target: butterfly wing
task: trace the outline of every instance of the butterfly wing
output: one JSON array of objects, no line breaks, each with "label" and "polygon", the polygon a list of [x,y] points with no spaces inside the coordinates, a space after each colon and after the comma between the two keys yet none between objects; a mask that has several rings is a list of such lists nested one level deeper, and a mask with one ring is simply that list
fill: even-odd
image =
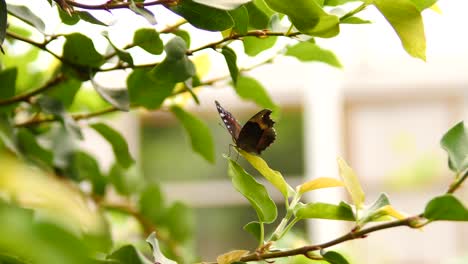
[{"label": "butterfly wing", "polygon": [[273,143],[276,138],[276,133],[273,127],[275,122],[270,118],[271,110],[265,109],[256,114],[242,127],[236,142],[237,146],[242,149],[248,152],[254,152],[259,154],[269,146]]},{"label": "butterfly wing", "polygon": [[218,101],[215,101],[216,106],[220,116],[228,131],[230,133],[234,140],[236,142],[239,136],[239,134],[241,130],[241,126],[231,113],[226,110],[220,105]]}]

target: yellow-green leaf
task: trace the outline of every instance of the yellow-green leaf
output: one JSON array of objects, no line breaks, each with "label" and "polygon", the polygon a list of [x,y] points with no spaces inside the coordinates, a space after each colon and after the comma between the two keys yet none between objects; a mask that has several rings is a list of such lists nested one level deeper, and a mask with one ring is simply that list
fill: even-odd
[{"label": "yellow-green leaf", "polygon": [[242,257],[249,253],[249,251],[245,250],[234,250],[227,253],[221,255],[217,257],[217,263],[220,264],[228,264],[239,261]]},{"label": "yellow-green leaf", "polygon": [[345,186],[349,193],[351,197],[356,208],[361,208],[363,205],[365,199],[365,195],[360,184],[358,179],[355,173],[351,167],[349,167],[345,160],[341,159],[343,158],[338,158],[337,160],[339,168],[339,172],[344,182]]},{"label": "yellow-green leaf", "polygon": [[387,205],[383,207],[378,210],[386,215],[388,215],[400,220],[405,218],[405,215],[397,210],[392,206],[391,205]]},{"label": "yellow-green leaf", "polygon": [[346,185],[341,181],[337,179],[333,178],[325,177],[321,177],[314,179],[302,184],[298,186],[297,187],[296,189],[299,194],[302,194],[306,192],[318,189],[333,187],[337,187],[344,186]]},{"label": "yellow-green leaf", "polygon": [[405,50],[406,50],[409,55],[424,60],[426,59],[426,42],[422,17],[420,12],[413,2],[410,0],[374,0],[374,4],[377,8],[384,16],[394,29],[399,37]]},{"label": "yellow-green leaf", "polygon": [[254,155],[239,149],[239,153],[264,177],[275,187],[281,192],[286,200],[292,193],[293,195],[294,191],[283,178],[282,174],[278,171],[271,169],[268,165],[260,156]]}]

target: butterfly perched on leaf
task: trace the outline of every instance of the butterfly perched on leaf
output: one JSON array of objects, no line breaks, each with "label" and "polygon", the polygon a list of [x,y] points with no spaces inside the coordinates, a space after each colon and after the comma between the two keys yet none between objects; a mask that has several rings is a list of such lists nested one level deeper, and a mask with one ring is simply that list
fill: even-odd
[{"label": "butterfly perched on leaf", "polygon": [[276,138],[276,133],[273,126],[275,122],[270,118],[271,110],[267,109],[262,110],[250,118],[243,126],[235,119],[233,115],[221,106],[218,101],[215,101],[216,106],[220,116],[228,131],[231,135],[237,147],[247,152],[260,154],[264,150],[273,143]]}]

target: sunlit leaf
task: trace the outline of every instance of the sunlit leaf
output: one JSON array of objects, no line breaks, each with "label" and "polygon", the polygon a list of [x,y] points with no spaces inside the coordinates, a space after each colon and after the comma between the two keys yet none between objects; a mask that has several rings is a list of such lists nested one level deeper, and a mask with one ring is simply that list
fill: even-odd
[{"label": "sunlit leaf", "polygon": [[286,199],[294,193],[293,189],[287,183],[281,173],[270,168],[266,162],[259,156],[251,154],[239,148],[239,153],[263,176],[276,188],[281,192],[285,199]]},{"label": "sunlit leaf", "polygon": [[424,60],[426,59],[426,42],[423,21],[420,12],[411,0],[396,0],[392,1],[382,0],[374,0],[373,3],[391,25],[396,32],[400,39],[404,48],[409,55]]},{"label": "sunlit leaf", "polygon": [[314,179],[302,184],[298,186],[297,187],[296,189],[299,194],[302,194],[306,192],[318,189],[333,187],[339,187],[344,186],[344,183],[338,179],[325,177],[321,177]]},{"label": "sunlit leaf", "polygon": [[253,78],[241,75],[237,79],[237,83],[234,88],[235,88],[237,94],[243,99],[247,100],[251,100],[260,106],[272,110],[275,115],[277,110],[278,112],[278,107],[273,101],[270,97],[267,92],[264,88],[258,81]]},{"label": "sunlit leaf", "polygon": [[359,216],[358,223],[358,225],[362,227],[363,226],[367,223],[378,219],[381,217],[386,215],[386,211],[381,209],[391,204],[386,194],[382,193],[381,193],[374,203],[368,208],[367,208],[363,211],[362,216]]},{"label": "sunlit leaf", "polygon": [[154,29],[147,28],[144,28],[137,30],[134,34],[133,40],[133,44],[140,47],[149,53],[157,55],[162,53],[164,46],[162,41],[159,36],[159,33]]},{"label": "sunlit leaf", "polygon": [[104,58],[101,54],[97,52],[91,39],[86,36],[79,33],[73,33],[65,36],[66,41],[63,47],[63,57],[67,62],[78,65],[83,66],[94,67],[98,67],[104,62]]},{"label": "sunlit leaf", "polygon": [[263,29],[267,28],[268,24],[269,24],[270,18],[275,12],[272,10],[266,5],[264,0],[253,0],[245,5],[248,11],[249,19],[249,26],[255,29]]},{"label": "sunlit leaf", "polygon": [[76,173],[75,178],[82,180],[89,180],[93,187],[93,193],[99,195],[103,195],[105,192],[105,188],[107,184],[107,180],[106,179],[101,172],[97,160],[89,154],[81,151],[78,151],[73,154],[73,162],[72,164],[73,168],[73,172]]},{"label": "sunlit leaf", "polygon": [[450,169],[455,172],[460,173],[467,169],[468,169],[468,131],[465,127],[464,122],[460,122],[457,124],[448,131],[444,135],[441,140],[441,144],[444,149],[448,154],[449,164]]},{"label": "sunlit leaf", "polygon": [[[232,17],[229,15],[228,11],[197,3],[191,0],[186,0],[178,2],[176,5],[171,5],[167,6],[170,10],[184,18],[191,24],[196,27],[202,29],[210,31],[222,31],[232,27],[234,24]],[[217,3],[222,3],[218,1]]]},{"label": "sunlit leaf", "polygon": [[109,25],[101,21],[95,17],[90,13],[86,11],[74,11],[74,14],[78,15],[82,20],[92,24],[103,26],[109,26]]},{"label": "sunlit leaf", "polygon": [[62,104],[66,107],[68,107],[73,103],[75,96],[80,88],[82,84],[82,81],[74,78],[69,77],[66,80],[59,83],[51,89],[47,90],[44,94],[48,96],[58,100],[62,102]]},{"label": "sunlit leaf", "polygon": [[324,0],[324,5],[327,6],[337,6],[345,4],[351,2],[362,1],[360,0]]},{"label": "sunlit leaf", "polygon": [[424,9],[432,7],[435,3],[436,5],[437,0],[411,0],[418,9],[419,11],[423,11]]},{"label": "sunlit leaf", "polygon": [[265,38],[251,37],[247,37],[243,39],[244,50],[247,55],[252,56],[252,57],[257,55],[261,52],[270,48],[274,46],[275,42],[276,44],[277,37],[273,36],[269,36]]},{"label": "sunlit leaf", "polygon": [[249,22],[249,14],[247,8],[244,6],[239,7],[239,8],[229,11],[229,13],[231,16],[234,22],[234,26],[232,29],[233,32],[240,34],[246,34],[248,30]]},{"label": "sunlit leaf", "polygon": [[380,211],[386,215],[387,215],[400,220],[405,218],[406,216],[402,213],[397,210],[392,206],[391,205],[387,205],[380,208]]},{"label": "sunlit leaf", "polygon": [[45,25],[41,18],[34,14],[27,6],[17,5],[10,5],[10,3],[7,7],[8,9],[8,13],[18,18],[28,24],[32,26],[41,32],[45,32]]},{"label": "sunlit leaf", "polygon": [[239,70],[237,66],[237,57],[235,52],[230,48],[226,46],[222,48],[222,55],[223,53],[225,59],[234,85],[236,85],[238,76],[239,74]]},{"label": "sunlit leaf", "polygon": [[116,130],[109,126],[103,123],[96,123],[89,126],[95,130],[111,144],[116,160],[122,168],[127,168],[131,166],[134,162],[134,160],[131,155],[129,151],[127,142],[123,136]]},{"label": "sunlit leaf", "polygon": [[355,173],[352,168],[348,166],[348,165],[342,158],[338,158],[337,160],[339,169],[339,173],[345,184],[345,186],[352,199],[354,204],[358,209],[362,207],[365,199],[365,195],[360,184],[358,179]]},{"label": "sunlit leaf", "polygon": [[146,241],[150,246],[152,250],[153,258],[154,263],[167,264],[176,264],[176,262],[165,257],[163,253],[161,251],[159,245],[159,243],[156,237],[156,235],[154,232],[150,234],[146,240]]},{"label": "sunlit leaf", "polygon": [[228,252],[218,256],[216,260],[218,264],[230,264],[234,262],[238,261],[244,256],[248,254],[250,252],[247,250],[235,250]]},{"label": "sunlit leaf", "polygon": [[373,23],[369,20],[366,20],[355,16],[351,16],[341,20],[340,23],[343,24],[368,24]]},{"label": "sunlit leaf", "polygon": [[317,61],[325,63],[335,67],[341,68],[342,66],[341,64],[333,52],[329,50],[323,49],[314,43],[308,42],[300,42],[296,44],[287,48],[285,55],[292,56],[302,61]]},{"label": "sunlit leaf", "polygon": [[237,191],[241,193],[250,203],[257,213],[260,222],[267,223],[273,222],[277,216],[277,209],[275,204],[269,195],[266,189],[263,185],[259,183],[238,164],[234,161],[228,158],[229,165],[228,169],[228,173],[231,178],[233,184]]},{"label": "sunlit leaf", "polygon": [[192,147],[193,150],[198,153],[209,162],[214,163],[215,159],[213,138],[210,130],[208,126],[203,122],[199,119],[188,112],[177,106],[172,106],[171,110],[184,127],[189,135]]},{"label": "sunlit leaf", "polygon": [[324,254],[322,254],[323,257],[328,263],[333,264],[347,264],[349,263],[342,255],[335,251],[328,251]]},{"label": "sunlit leaf", "polygon": [[433,198],[426,206],[424,213],[424,217],[431,220],[437,220],[460,221],[468,221],[468,209],[454,196],[450,194],[445,195]]},{"label": "sunlit leaf", "polygon": [[295,209],[295,214],[297,218],[304,219],[318,218],[319,219],[341,220],[350,221],[354,221],[355,219],[352,209],[348,204],[342,202],[338,205],[331,204],[325,203],[318,202],[314,203],[310,203],[303,205],[298,205]]}]

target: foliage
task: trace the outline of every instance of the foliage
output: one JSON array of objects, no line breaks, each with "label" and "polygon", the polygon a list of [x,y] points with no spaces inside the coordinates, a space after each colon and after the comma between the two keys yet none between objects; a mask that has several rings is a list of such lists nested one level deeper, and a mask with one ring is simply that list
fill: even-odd
[{"label": "foliage", "polygon": [[[290,56],[305,62],[316,61],[340,68],[342,64],[333,52],[317,45],[314,38],[330,38],[338,35],[342,24],[363,24],[369,22],[356,16],[370,5],[375,6],[394,29],[408,55],[424,60],[426,45],[421,12],[436,3],[432,1],[401,0],[395,1],[378,0],[370,1],[343,0],[329,1],[236,0],[232,1],[187,0],[131,1],[116,0],[94,5],[67,0],[48,0],[44,7],[58,20],[56,24],[33,5],[23,6],[0,0],[0,48],[3,53],[0,68],[0,163],[2,167],[0,184],[0,263],[189,263],[197,259],[193,247],[194,217],[190,208],[179,202],[167,203],[158,183],[147,180],[140,172],[123,136],[107,122],[92,120],[109,113],[139,109],[171,112],[185,128],[193,150],[209,162],[213,162],[216,154],[210,130],[202,120],[185,108],[188,98],[198,104],[197,92],[203,88],[229,79],[235,92],[241,98],[276,111],[280,110],[259,81],[245,73],[254,68],[270,62],[277,56]],[[278,209],[266,188],[235,161],[227,156],[228,172],[234,187],[249,201],[259,218],[243,228],[254,235],[260,245],[255,250],[236,250],[220,255],[216,263],[241,263],[299,255],[332,263],[349,263],[337,252],[322,249],[380,230],[400,226],[418,228],[437,220],[468,221],[467,208],[454,194],[468,176],[468,133],[462,121],[447,132],[440,142],[448,154],[450,169],[455,173],[447,192],[429,201],[423,213],[407,217],[391,206],[389,196],[382,194],[372,203],[365,202],[365,192],[352,168],[342,158],[337,159],[342,180],[324,177],[300,184],[295,189],[261,157],[236,149],[266,180],[283,195],[286,214],[276,223]],[[307,219],[325,219],[355,222],[350,232],[330,242],[291,249],[276,249],[273,244],[281,239],[299,222]],[[134,30],[130,43],[117,44],[108,30],[110,24],[102,20],[94,11],[105,10],[112,14],[115,9],[128,9],[151,25]],[[141,236],[147,236],[147,244],[112,245],[112,217],[123,214],[138,221]],[[83,128],[91,128],[109,143],[114,155],[114,163],[107,172],[94,156],[81,148],[79,143],[84,137]],[[225,58],[227,73],[225,78],[205,79],[202,65],[195,62],[194,55],[210,48]],[[337,204],[318,202],[303,203],[303,194],[319,189],[344,186],[352,198],[350,203],[343,201]],[[288,38],[292,41],[283,46],[279,53],[251,68],[243,68],[238,65],[238,55],[255,56],[277,45],[277,38]],[[99,83],[99,76],[107,72],[126,73],[126,87],[114,88]],[[151,7],[156,6],[183,19],[163,29],[155,30],[158,15]],[[222,33],[220,40],[193,47],[191,40],[201,36],[193,29]],[[38,53],[48,58],[38,72],[27,72],[26,67],[38,60]],[[79,25],[84,23],[102,33],[98,37],[78,31]],[[28,44],[31,50],[23,54],[13,52],[18,43]],[[340,17],[327,10],[337,6],[348,12]],[[149,62],[141,65],[135,54],[139,48]],[[242,41],[243,53],[230,44]],[[275,225],[272,234],[266,234],[265,225]],[[99,38],[106,44],[102,50],[97,43]],[[280,24],[289,24],[289,29],[283,30]]]}]

